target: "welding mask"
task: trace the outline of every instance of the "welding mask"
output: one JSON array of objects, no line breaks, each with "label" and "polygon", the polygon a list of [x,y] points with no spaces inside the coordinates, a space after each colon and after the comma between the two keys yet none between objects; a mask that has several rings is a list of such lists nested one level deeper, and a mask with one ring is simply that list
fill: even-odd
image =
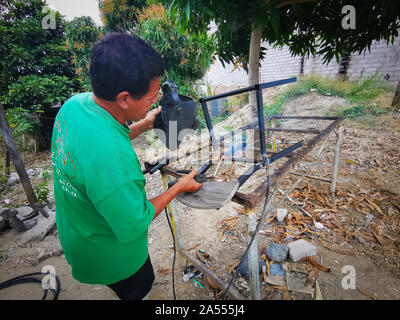
[{"label": "welding mask", "polygon": [[170,81],[166,81],[162,86],[163,95],[160,101],[160,105],[162,106],[162,111],[156,117],[153,126],[158,137],[170,150],[176,150],[185,136],[191,131],[186,129],[197,130],[199,123],[197,119],[198,111],[198,106],[194,99],[183,95],[178,95],[178,89],[174,82]]}]

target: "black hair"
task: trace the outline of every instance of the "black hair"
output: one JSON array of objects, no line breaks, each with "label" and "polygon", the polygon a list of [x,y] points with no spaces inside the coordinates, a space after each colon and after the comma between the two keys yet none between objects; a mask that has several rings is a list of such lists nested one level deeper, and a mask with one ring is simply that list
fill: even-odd
[{"label": "black hair", "polygon": [[130,35],[122,33],[110,33],[94,44],[92,51],[90,69],[90,78],[93,91],[96,96],[105,100],[111,101],[115,101],[119,93],[126,91],[135,99],[139,99],[145,95],[149,90],[151,81],[156,77],[160,77],[165,73],[165,68],[163,60],[159,53],[142,39],[135,35]]}]

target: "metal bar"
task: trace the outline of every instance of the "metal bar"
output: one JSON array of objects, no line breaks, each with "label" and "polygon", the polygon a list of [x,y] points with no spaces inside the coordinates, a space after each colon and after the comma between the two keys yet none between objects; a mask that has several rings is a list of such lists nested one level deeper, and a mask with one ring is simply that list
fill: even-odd
[{"label": "metal bar", "polygon": [[338,136],[336,142],[334,154],[333,170],[332,175],[330,192],[333,196],[335,194],[337,178],[339,163],[339,158],[340,148],[342,143],[343,133],[343,127],[338,128]]},{"label": "metal bar", "polygon": [[264,159],[267,158],[266,151],[265,127],[264,124],[264,114],[263,105],[262,92],[258,85],[257,88],[256,96],[257,100],[257,105],[258,121],[259,137],[260,141],[261,155]]},{"label": "metal bar", "polygon": [[[303,148],[298,152],[277,170],[274,175],[271,176],[271,185],[274,185],[282,176],[286,174],[295,162],[302,158],[310,152],[317,143],[321,141],[323,137],[327,136],[344,118],[338,117],[335,121],[330,124],[327,128],[323,130],[316,136]],[[267,190],[267,184],[264,182],[257,187],[254,191],[249,194],[245,195],[237,192],[233,198],[234,202],[243,203],[251,207],[255,207],[260,200],[264,197]]]},{"label": "metal bar", "polygon": [[[260,300],[260,287],[259,278],[258,245],[258,234],[256,234],[252,244],[251,245],[248,250],[247,257],[249,272],[250,292],[252,300]],[[249,244],[253,234],[256,230],[257,221],[257,217],[255,213],[255,209],[253,208],[245,207],[248,219],[248,231],[250,235],[249,240]]]},{"label": "metal bar", "polygon": [[[267,158],[268,159],[268,163],[271,164],[283,157],[299,148],[303,145],[301,142],[299,142],[285,149],[278,153],[273,154],[271,157]],[[266,163],[262,164],[257,164],[250,168],[242,175],[238,178],[239,184],[241,186],[257,171],[263,167]]]},{"label": "metal bar", "polygon": [[274,128],[270,127],[272,128],[267,128],[264,130],[269,131],[267,130],[274,131],[291,132],[300,133],[320,134],[320,130],[312,129],[299,129],[281,128]]},{"label": "metal bar", "polygon": [[297,77],[292,77],[294,78],[291,78],[280,80],[270,82],[261,84],[259,85],[261,89],[264,89],[276,86],[280,86],[281,85],[290,83],[295,82],[297,81]]},{"label": "metal bar", "polygon": [[[331,183],[332,181],[333,180],[329,179],[318,177],[307,175],[304,176],[307,178],[308,178],[322,181]],[[290,174],[300,176],[304,175],[302,173],[290,172],[288,173]]]},{"label": "metal bar", "polygon": [[231,96],[240,94],[255,90],[258,88],[262,89],[260,90],[264,89],[289,83],[298,81],[296,77],[293,78],[290,78],[261,84],[247,87],[231,91],[213,96],[204,98],[202,98],[199,100],[202,104],[203,101],[206,102]]},{"label": "metal bar", "polygon": [[[250,129],[256,128],[258,125],[258,121],[255,121],[251,123],[237,129],[230,132],[225,135],[220,137],[219,140],[221,141],[231,136],[236,134],[237,132]],[[264,123],[270,120],[274,119],[275,116],[270,116],[264,119]]]},{"label": "metal bar", "polygon": [[291,116],[277,115],[273,117],[276,119],[295,119],[312,120],[336,120],[340,118],[340,117],[322,116]]},{"label": "metal bar", "polygon": [[243,88],[231,91],[213,96],[208,97],[199,99],[200,103],[219,99],[227,97],[244,93],[255,90],[256,88],[254,85],[252,86]]},{"label": "metal bar", "polygon": [[208,110],[207,105],[205,101],[201,101],[203,112],[206,122],[208,129],[209,129],[210,139],[214,150],[218,150],[218,146],[216,138],[214,133],[213,126],[212,124],[210,115]]},{"label": "metal bar", "polygon": [[[180,252],[184,258],[191,262],[194,265],[205,275],[210,278],[221,288],[225,290],[228,286],[228,284],[217,276],[215,273],[210,270],[200,261],[192,256],[188,254],[187,250],[181,248]],[[233,299],[238,300],[246,300],[246,298],[242,295],[239,292],[235,287],[231,286],[228,292]]]}]

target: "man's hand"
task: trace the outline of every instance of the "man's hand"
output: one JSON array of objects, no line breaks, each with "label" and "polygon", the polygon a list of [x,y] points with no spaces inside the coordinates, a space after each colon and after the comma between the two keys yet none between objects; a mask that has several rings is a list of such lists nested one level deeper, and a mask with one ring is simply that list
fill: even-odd
[{"label": "man's hand", "polygon": [[188,174],[184,176],[174,185],[178,190],[179,193],[190,192],[194,192],[201,188],[203,185],[202,183],[198,183],[194,178],[198,172],[197,170],[193,170]]},{"label": "man's hand", "polygon": [[162,108],[160,105],[157,109],[154,109],[149,112],[148,113],[144,119],[144,120],[146,123],[146,130],[152,129],[153,127],[154,122],[157,115],[161,112]]},{"label": "man's hand", "polygon": [[131,139],[132,140],[147,130],[152,129],[156,116],[160,113],[162,109],[161,106],[156,109],[154,109],[148,113],[144,119],[129,126],[129,127],[131,131],[129,135]]}]

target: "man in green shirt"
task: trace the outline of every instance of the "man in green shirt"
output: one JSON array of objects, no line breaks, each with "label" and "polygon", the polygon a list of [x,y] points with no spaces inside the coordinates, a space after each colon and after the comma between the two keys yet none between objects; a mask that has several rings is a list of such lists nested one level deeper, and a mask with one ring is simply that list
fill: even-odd
[{"label": "man in green shirt", "polygon": [[[112,32],[94,45],[91,58],[90,73],[93,93],[79,94],[69,99],[61,108],[56,118],[53,131],[51,156],[54,173],[54,185],[57,229],[66,259],[71,266],[74,278],[83,283],[108,285],[122,299],[141,299],[147,295],[154,280],[154,274],[148,252],[148,226],[178,193],[197,191],[202,185],[194,181],[195,171],[183,177],[171,188],[155,198],[148,200],[145,193],[145,181],[138,158],[131,144],[131,140],[146,130],[151,129],[156,115],[162,110],[159,108],[148,113],[150,106],[157,101],[159,89],[160,78],[164,73],[164,66],[161,56],[139,37]],[[126,126],[127,121],[135,121],[130,127]]]}]

